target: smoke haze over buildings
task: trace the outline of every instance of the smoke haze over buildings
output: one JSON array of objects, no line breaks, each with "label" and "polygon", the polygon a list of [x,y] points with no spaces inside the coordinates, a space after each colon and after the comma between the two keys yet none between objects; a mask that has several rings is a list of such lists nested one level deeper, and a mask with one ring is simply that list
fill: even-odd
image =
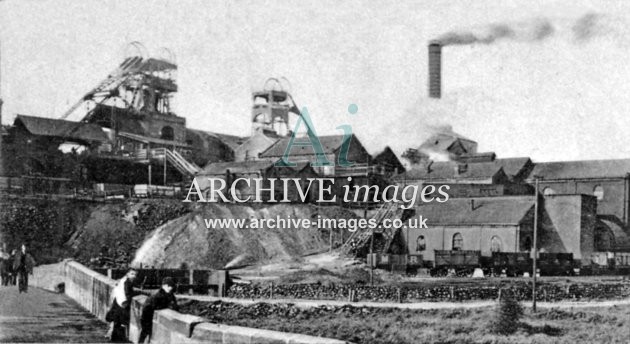
[{"label": "smoke haze over buildings", "polygon": [[[178,64],[177,114],[186,118],[189,127],[235,135],[250,134],[251,89],[270,76],[285,76],[292,82],[292,94],[301,107],[307,107],[319,135],[339,134],[338,125],[348,124],[372,153],[390,144],[398,153],[409,147],[418,146],[432,131],[430,126],[452,125],[454,131],[479,142],[481,150],[493,150],[500,156],[528,156],[541,160],[620,158],[630,156],[630,140],[623,128],[630,126],[628,95],[630,71],[624,64],[630,51],[628,40],[630,1],[611,1],[601,6],[585,0],[552,2],[522,1],[510,4],[487,0],[479,0],[473,7],[454,0],[436,3],[396,2],[385,9],[370,1],[356,0],[349,2],[327,1],[296,5],[274,0],[262,7],[251,1],[220,3],[213,7],[202,1],[133,3],[125,1],[87,3],[65,0],[0,1],[0,35],[3,51],[2,60],[3,124],[11,124],[16,113],[56,118],[121,62],[117,52],[129,41],[140,41],[150,50],[165,46],[176,53]],[[449,44],[443,51],[443,95],[439,101],[427,99],[427,42],[439,37]],[[271,26],[269,19],[280,13],[287,19]],[[351,102],[360,109],[354,116],[346,111]]]}]

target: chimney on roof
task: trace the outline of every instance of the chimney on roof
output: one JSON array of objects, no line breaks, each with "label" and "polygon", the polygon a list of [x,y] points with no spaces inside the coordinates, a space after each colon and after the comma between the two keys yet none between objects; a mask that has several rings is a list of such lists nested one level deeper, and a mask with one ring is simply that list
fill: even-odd
[{"label": "chimney on roof", "polygon": [[440,42],[436,41],[431,41],[428,46],[428,92],[430,98],[441,98],[441,54],[442,46]]},{"label": "chimney on roof", "polygon": [[476,210],[475,209],[475,201],[474,199],[470,199],[471,212],[472,211]]}]

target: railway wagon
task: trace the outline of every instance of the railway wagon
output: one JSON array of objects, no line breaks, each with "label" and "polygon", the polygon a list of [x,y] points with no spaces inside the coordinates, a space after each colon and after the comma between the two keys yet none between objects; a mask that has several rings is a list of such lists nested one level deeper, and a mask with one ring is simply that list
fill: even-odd
[{"label": "railway wagon", "polygon": [[521,276],[526,272],[531,272],[532,268],[532,261],[529,252],[493,252],[492,255],[484,266],[484,273],[487,275],[505,275],[510,277]]},{"label": "railway wagon", "polygon": [[[530,252],[493,252],[491,256],[482,256],[481,251],[470,251],[458,250],[454,251],[446,250],[435,250],[435,262],[427,262],[430,266],[432,276],[445,276],[449,275],[466,276],[470,276],[474,272],[475,268],[481,268],[487,276],[497,276],[505,274],[507,276],[521,276],[526,272],[532,273],[533,267],[533,259],[530,258]],[[572,253],[539,253],[537,264],[537,269],[541,275],[550,276],[574,275],[575,264]]]},{"label": "railway wagon", "polygon": [[541,275],[548,276],[555,276],[574,275],[574,268],[576,268],[576,263],[573,258],[573,253],[539,253],[537,263],[537,269]]},{"label": "railway wagon", "polygon": [[459,276],[466,276],[473,273],[474,269],[481,266],[481,251],[461,250],[435,250],[435,259],[433,267],[431,270],[431,275],[436,276],[444,276],[454,273]]}]

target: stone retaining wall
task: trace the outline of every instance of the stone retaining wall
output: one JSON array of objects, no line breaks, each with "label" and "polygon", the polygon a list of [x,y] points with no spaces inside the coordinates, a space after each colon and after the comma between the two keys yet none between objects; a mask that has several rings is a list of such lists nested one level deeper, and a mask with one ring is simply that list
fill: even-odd
[{"label": "stone retaining wall", "polygon": [[[342,344],[347,342],[333,339],[243,327],[222,325],[207,322],[204,318],[180,313],[170,310],[156,311],[153,321],[153,334],[152,343],[161,344],[199,344],[203,343],[216,344],[232,343],[236,344],[245,343],[311,344],[317,343],[330,344]],[[31,284],[35,286],[50,290],[60,283],[65,283],[65,293],[76,301],[83,307],[103,321],[110,304],[110,295],[117,281],[99,274],[76,262],[68,260],[61,263],[43,266],[35,268]],[[132,342],[137,343],[140,331],[139,322],[142,306],[146,300],[146,295],[135,296],[132,303],[129,335]]]},{"label": "stone retaining wall", "polygon": [[65,262],[61,262],[59,263],[51,264],[34,267],[33,271],[33,275],[29,276],[29,285],[37,287],[45,290],[57,292],[59,285],[65,282],[64,270]]}]

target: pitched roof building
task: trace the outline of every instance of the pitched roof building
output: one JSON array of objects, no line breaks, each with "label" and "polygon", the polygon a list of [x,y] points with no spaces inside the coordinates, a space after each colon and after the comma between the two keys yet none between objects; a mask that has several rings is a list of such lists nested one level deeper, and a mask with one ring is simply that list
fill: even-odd
[{"label": "pitched roof building", "polygon": [[451,161],[446,162],[429,162],[415,166],[409,170],[396,176],[395,179],[398,183],[403,182],[409,183],[416,182],[445,183],[465,183],[488,184],[499,184],[508,182],[508,177],[501,166],[493,162],[465,164]]},{"label": "pitched roof building", "polygon": [[100,126],[94,124],[79,122],[74,122],[50,118],[46,118],[22,115],[18,115],[15,120],[14,125],[15,128],[22,129],[34,136],[38,136],[52,138],[79,143],[83,143],[104,142],[108,140],[107,136],[103,131]]}]

